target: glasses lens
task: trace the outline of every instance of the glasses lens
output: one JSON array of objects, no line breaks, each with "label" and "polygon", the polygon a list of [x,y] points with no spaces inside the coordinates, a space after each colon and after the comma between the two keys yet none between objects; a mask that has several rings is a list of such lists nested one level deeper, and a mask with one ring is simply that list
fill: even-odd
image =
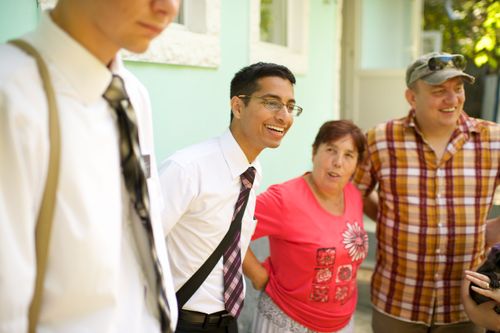
[{"label": "glasses lens", "polygon": [[264,100],[264,104],[269,110],[274,111],[279,111],[283,108],[283,104],[277,101],[268,100]]},{"label": "glasses lens", "polygon": [[464,57],[461,55],[455,55],[453,59],[453,63],[456,68],[463,70],[466,68],[466,62],[467,64],[465,57]]},{"label": "glasses lens", "polygon": [[[261,97],[255,97],[261,99],[264,106],[269,110],[273,112],[278,112],[282,110],[284,106],[285,107],[287,112],[291,115],[294,116],[299,116],[302,112],[302,108],[294,104],[288,105],[286,105],[279,101],[275,100],[271,100]],[[239,97],[241,98],[241,94]]]},{"label": "glasses lens", "polygon": [[465,69],[466,63],[465,58],[461,55],[444,55],[442,56],[438,56],[430,58],[428,62],[428,66],[430,70],[434,71],[441,70],[447,67],[454,67],[461,70]]},{"label": "glasses lens", "polygon": [[299,116],[302,112],[303,109],[300,107],[295,105],[295,106],[292,107],[294,108],[290,108],[288,109],[291,115],[295,117]]}]

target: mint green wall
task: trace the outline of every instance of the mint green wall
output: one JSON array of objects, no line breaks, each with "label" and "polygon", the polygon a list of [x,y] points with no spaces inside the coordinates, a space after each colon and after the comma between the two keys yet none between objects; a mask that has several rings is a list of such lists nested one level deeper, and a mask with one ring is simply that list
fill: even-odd
[{"label": "mint green wall", "polygon": [[297,75],[298,80],[295,91],[297,103],[304,107],[304,113],[295,120],[294,124],[284,139],[280,147],[274,150],[266,150],[261,154],[264,173],[263,190],[269,185],[297,176],[311,169],[311,160],[312,154],[311,145],[320,126],[327,120],[338,119],[340,111],[334,109],[335,75],[334,68],[337,49],[335,43],[337,22],[336,13],[336,1],[324,2],[326,1],[310,0],[309,37],[309,52],[308,71],[306,75]]},{"label": "mint green wall", "polygon": [[248,1],[244,1],[245,5],[243,8],[240,1],[222,1],[221,26],[221,63],[219,67],[211,69],[196,67],[127,62],[127,67],[132,70],[147,87],[151,96],[154,113],[155,142],[159,161],[178,149],[207,138],[217,135],[229,126],[230,109],[229,104],[229,84],[235,72],[248,64],[248,40],[249,32]]},{"label": "mint green wall", "polygon": [[[229,84],[235,72],[249,64],[249,28],[248,1],[237,1],[222,1],[221,30],[221,65],[216,69],[158,65],[127,62],[128,66],[150,90],[154,113],[155,142],[159,161],[176,150],[192,143],[217,135],[229,125]],[[282,181],[301,174],[310,168],[311,146],[319,126],[325,121],[333,118],[340,113],[334,109],[334,74],[336,23],[336,5],[332,2],[328,4],[321,1],[311,0],[310,4],[309,59],[309,69],[305,75],[297,75],[297,83],[295,89],[296,99],[300,105],[304,107],[304,112],[295,122],[278,149],[266,150],[260,155],[264,173],[264,180],[260,190],[265,189],[270,184]]]},{"label": "mint green wall", "polygon": [[[221,1],[221,65],[216,69],[135,62],[126,62],[127,67],[146,85],[152,100],[156,150],[159,162],[177,149],[219,134],[228,127],[230,110],[229,105],[229,84],[235,72],[249,64],[249,0],[240,0],[236,1]],[[334,68],[336,52],[335,38],[336,34],[336,1],[324,1],[310,0],[309,35],[309,69],[305,75],[298,75],[295,91],[297,103],[304,107],[304,112],[295,122],[279,148],[262,152],[261,156],[264,172],[264,181],[260,190],[265,189],[270,184],[282,181],[301,174],[310,168],[311,145],[318,128],[324,121],[338,117],[339,111],[334,109]],[[4,41],[28,30],[35,26],[38,15],[34,0],[8,0],[8,4],[0,3],[0,41]]]},{"label": "mint green wall", "polygon": [[36,25],[38,18],[38,10],[36,4],[36,0],[3,0],[0,4],[0,42],[4,42],[9,39],[13,38],[33,29]]}]

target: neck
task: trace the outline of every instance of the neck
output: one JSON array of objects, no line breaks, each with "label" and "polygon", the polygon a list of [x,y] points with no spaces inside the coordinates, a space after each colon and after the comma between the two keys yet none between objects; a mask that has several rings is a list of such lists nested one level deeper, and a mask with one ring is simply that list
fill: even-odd
[{"label": "neck", "polygon": [[418,112],[415,116],[415,121],[417,126],[427,140],[438,141],[444,141],[448,142],[448,141],[458,125],[457,123],[446,126],[442,124],[434,122],[424,119],[420,119]]},{"label": "neck", "polygon": [[312,176],[312,173],[307,173],[304,177],[305,179],[322,208],[334,215],[343,215],[344,211],[344,196],[343,189],[339,191],[335,191],[329,192],[323,190],[317,185]]},{"label": "neck", "polygon": [[451,136],[455,130],[455,128],[441,129],[443,128],[439,129],[435,128],[437,129],[433,131],[426,131],[422,130],[422,132],[426,140],[430,142],[441,143],[443,142],[448,143],[448,141],[450,141]]},{"label": "neck", "polygon": [[432,148],[436,156],[438,163],[442,158],[443,157],[451,137],[457,126],[451,127],[434,126],[436,128],[421,128],[419,125],[420,131],[421,129],[422,134],[427,142]]},{"label": "neck", "polygon": [[249,163],[252,163],[257,157],[263,149],[257,149],[253,147],[253,146],[246,136],[245,137],[238,128],[238,127],[232,125],[231,123],[230,130],[235,140],[245,155]]},{"label": "neck", "polygon": [[57,25],[104,64],[104,65],[108,66],[112,61],[119,49],[120,48],[110,44],[106,39],[102,33],[85,15],[83,8],[72,8],[78,5],[79,0],[71,2],[67,1],[60,1],[56,7],[49,13],[54,23]]}]

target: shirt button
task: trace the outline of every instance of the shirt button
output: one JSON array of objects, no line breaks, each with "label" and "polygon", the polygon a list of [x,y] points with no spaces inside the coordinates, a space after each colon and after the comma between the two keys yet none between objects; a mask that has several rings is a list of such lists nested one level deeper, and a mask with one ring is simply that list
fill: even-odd
[{"label": "shirt button", "polygon": [[439,279],[440,276],[439,273],[435,273],[434,277],[437,279]]},{"label": "shirt button", "polygon": [[437,198],[441,198],[441,193],[437,192],[439,193],[436,194]]},{"label": "shirt button", "polygon": [[440,248],[437,248],[436,251],[437,254],[441,253],[441,252]]}]

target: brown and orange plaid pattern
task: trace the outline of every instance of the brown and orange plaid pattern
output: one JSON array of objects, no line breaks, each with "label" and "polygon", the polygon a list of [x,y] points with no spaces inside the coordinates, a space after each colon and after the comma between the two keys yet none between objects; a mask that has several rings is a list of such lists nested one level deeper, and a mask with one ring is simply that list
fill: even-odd
[{"label": "brown and orange plaid pattern", "polygon": [[460,287],[464,270],[477,266],[483,258],[485,245],[485,222],[492,203],[494,192],[500,181],[500,124],[470,118],[464,112],[459,119],[459,126],[453,135],[441,161],[437,161],[436,155],[423,137],[416,125],[414,110],[406,117],[380,125],[370,130],[367,135],[370,155],[369,161],[356,172],[354,181],[365,194],[371,192],[378,183],[379,205],[377,228],[377,263],[372,282],[372,301],[375,307],[388,314],[409,321],[427,323],[450,323],[468,320],[460,301]]}]

